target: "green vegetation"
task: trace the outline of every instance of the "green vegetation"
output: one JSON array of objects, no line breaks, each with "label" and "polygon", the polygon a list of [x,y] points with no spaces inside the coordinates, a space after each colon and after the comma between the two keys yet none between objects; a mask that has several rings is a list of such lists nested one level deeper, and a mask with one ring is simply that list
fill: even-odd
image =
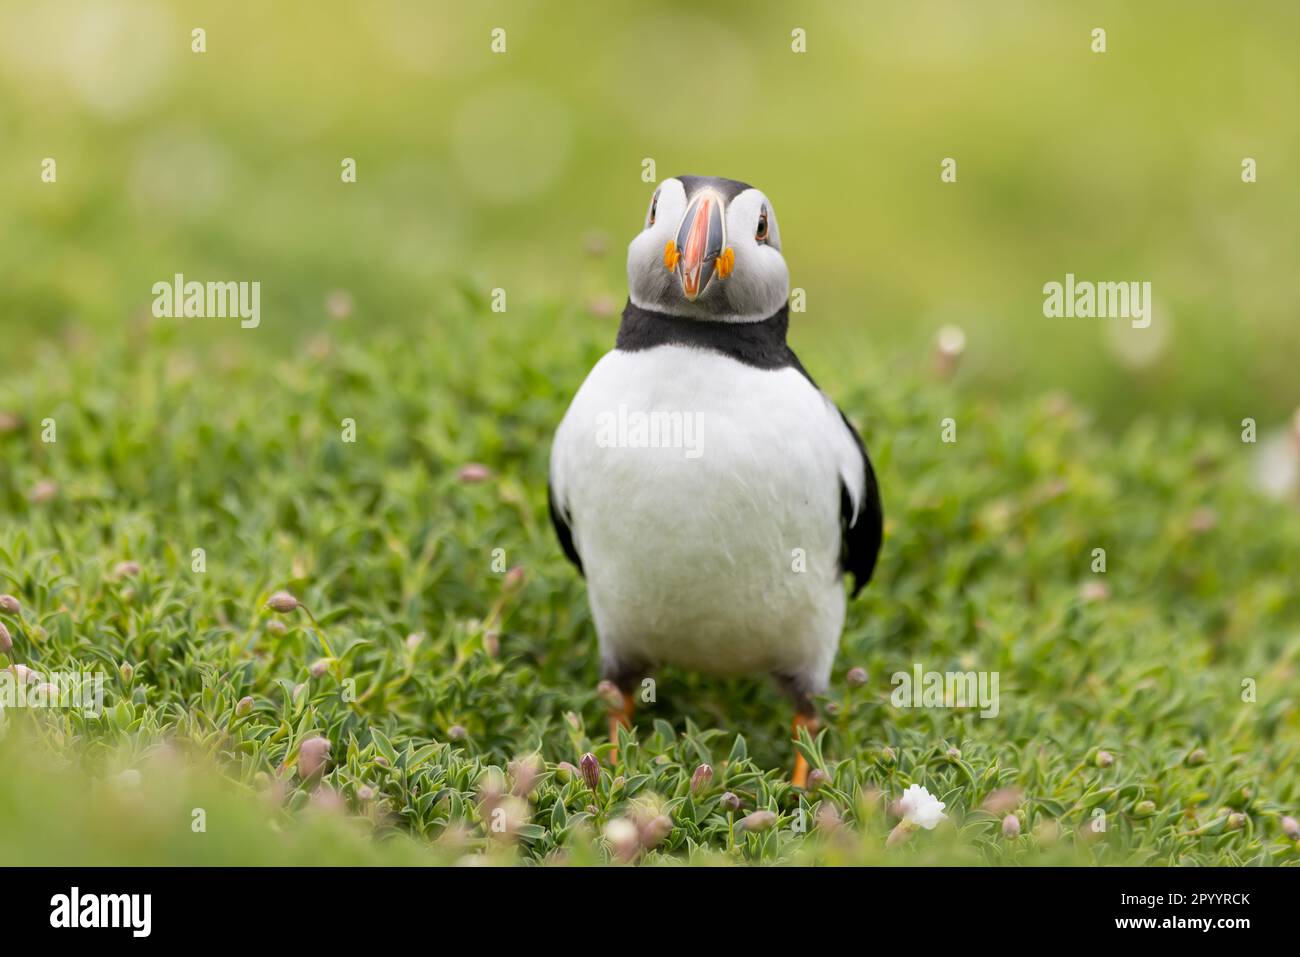
[{"label": "green vegetation", "polygon": [[[1295,250],[1300,247],[1300,114],[1278,100],[1295,87],[1300,7],[1181,2],[840,4],[554,3],[181,4],[178,0],[0,0],[0,590],[22,606],[0,616],[13,644],[0,666],[106,674],[103,714],[6,707],[0,717],[0,863],[262,863],[604,860],[645,839],[644,861],[1297,863],[1281,820],[1300,811],[1298,509],[1254,490],[1258,446],[1240,441],[1244,417],[1270,440],[1296,408]],[[814,794],[791,792],[787,705],[769,685],[665,672],[612,766],[583,585],[554,543],[544,507],[548,442],[569,398],[612,337],[626,288],[623,247],[648,203],[647,158],[660,178],[688,171],[759,184],[774,202],[793,285],[807,292],[791,338],[806,366],[861,427],[881,476],[889,527],[877,578],[852,606],[820,741],[803,743],[828,778]],[[1114,319],[1045,319],[1041,288],[1069,273],[1088,281],[1151,281],[1156,318],[1144,331]],[[152,318],[152,287],[180,273],[192,281],[261,282],[261,320]],[[926,670],[998,672],[999,714],[894,707],[891,675]],[[946,802],[947,823],[887,847],[893,801],[914,782]],[[935,332],[959,326],[967,345],[956,375],[933,374]],[[329,763],[304,781],[302,743],[324,737]],[[603,759],[597,794],[572,769],[589,750]],[[274,614],[265,602],[281,589],[311,610]],[[1089,50],[1095,26],[1108,29],[1108,53]],[[1258,182],[1241,182],[1243,157],[1258,161]],[[944,157],[957,160],[957,182],[939,181]],[[807,53],[791,53],[792,28],[806,30]],[[206,28],[206,53],[191,52],[192,28]],[[490,51],[494,27],[507,30],[507,52]],[[689,795],[700,763],[713,779]]]},{"label": "green vegetation", "polygon": [[[7,468],[0,477],[0,587],[22,602],[21,618],[7,617],[15,660],[37,671],[107,671],[103,715],[6,710],[6,760],[23,759],[0,783],[0,844],[11,859],[103,860],[107,846],[128,860],[327,860],[302,826],[348,860],[456,857],[483,849],[527,859],[600,860],[610,818],[668,816],[672,827],[649,857],[859,861],[1295,862],[1295,841],[1282,838],[1280,818],[1300,802],[1293,672],[1300,661],[1300,605],[1287,563],[1300,544],[1300,513],[1262,500],[1245,479],[1249,449],[1234,431],[1140,423],[1112,442],[1061,396],[1004,404],[972,400],[953,385],[867,372],[864,389],[826,379],[870,441],[886,496],[889,534],[878,577],[853,607],[815,764],[830,775],[820,792],[799,796],[788,787],[787,706],[764,682],[716,682],[666,670],[617,766],[610,766],[584,587],[554,545],[544,509],[547,440],[580,373],[607,343],[611,329],[564,312],[502,317],[474,301],[412,336],[378,336],[349,319],[308,348],[262,350],[256,330],[239,334],[223,357],[199,356],[172,319],[142,330],[131,349],[53,355],[7,383],[28,421],[0,439]],[[997,670],[1000,714],[892,707],[890,676],[919,662],[930,671]],[[946,801],[949,823],[886,850],[887,804],[914,782]],[[261,798],[223,797],[198,835],[174,777],[196,760]],[[724,791],[779,817],[771,831],[741,833],[718,806]],[[45,783],[34,755],[52,749],[81,768],[92,784]],[[350,814],[412,839],[371,849],[332,819]],[[299,745],[317,735],[332,743],[329,768],[304,782]],[[606,759],[597,796],[569,769],[589,750]],[[264,606],[274,590],[288,589],[311,610],[278,615]],[[698,764],[713,766],[711,785],[688,798]],[[41,443],[37,415],[57,419],[57,443]],[[814,824],[832,809],[843,834],[830,840]],[[1018,812],[1021,836],[1003,838],[1001,817]],[[940,442],[940,419],[958,420],[957,442]],[[523,573],[493,573],[494,549]],[[1095,547],[1107,549],[1107,573],[1091,573]],[[525,800],[507,797],[519,778],[533,778]],[[1095,808],[1106,814],[1105,834],[1087,832]],[[485,480],[459,474],[472,461],[491,469]],[[850,666],[866,668],[866,685],[846,686]],[[494,809],[509,839],[492,834]],[[114,800],[85,800],[107,787]]]}]

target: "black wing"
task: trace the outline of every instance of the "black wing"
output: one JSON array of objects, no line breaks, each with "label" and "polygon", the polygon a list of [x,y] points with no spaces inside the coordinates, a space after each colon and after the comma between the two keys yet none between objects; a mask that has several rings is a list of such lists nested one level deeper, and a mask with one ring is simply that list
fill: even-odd
[{"label": "black wing", "polygon": [[562,549],[567,557],[576,567],[580,574],[585,576],[581,560],[574,546],[572,532],[565,515],[555,499],[553,488],[548,481],[548,508],[553,526]]},{"label": "black wing", "polygon": [[839,412],[861,455],[864,468],[864,488],[858,513],[854,522],[852,499],[848,490],[841,481],[841,510],[842,530],[841,563],[843,571],[854,575],[853,598],[857,595],[872,577],[881,547],[883,535],[883,509],[877,480],[867,452],[861,438],[844,413]]}]

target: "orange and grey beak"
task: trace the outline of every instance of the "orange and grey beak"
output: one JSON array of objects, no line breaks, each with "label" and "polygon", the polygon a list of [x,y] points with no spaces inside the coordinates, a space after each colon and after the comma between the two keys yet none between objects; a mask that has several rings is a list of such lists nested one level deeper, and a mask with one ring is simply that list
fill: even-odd
[{"label": "orange and grey beak", "polygon": [[731,273],[734,262],[734,252],[726,245],[725,212],[721,197],[713,190],[701,190],[689,203],[677,232],[677,237],[666,244],[664,260],[666,268],[677,273],[683,293],[688,301],[694,301],[702,294],[714,277],[724,279]]}]

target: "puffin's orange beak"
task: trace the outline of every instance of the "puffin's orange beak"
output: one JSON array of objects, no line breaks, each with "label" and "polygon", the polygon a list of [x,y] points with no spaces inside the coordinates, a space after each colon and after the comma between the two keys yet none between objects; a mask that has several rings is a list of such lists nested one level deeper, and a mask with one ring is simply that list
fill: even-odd
[{"label": "puffin's orange beak", "polygon": [[721,280],[730,274],[734,260],[734,253],[726,245],[724,207],[721,197],[713,190],[703,190],[696,194],[688,205],[678,230],[676,240],[667,242],[664,260],[666,268],[677,272],[683,293],[688,301],[695,301],[716,275]]}]

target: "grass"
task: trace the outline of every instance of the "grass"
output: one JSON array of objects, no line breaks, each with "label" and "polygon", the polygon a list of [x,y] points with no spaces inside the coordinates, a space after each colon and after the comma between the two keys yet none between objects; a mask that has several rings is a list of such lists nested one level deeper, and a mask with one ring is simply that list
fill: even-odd
[{"label": "grass", "polygon": [[[158,320],[125,331],[43,344],[31,365],[0,382],[0,410],[11,418],[0,438],[0,589],[21,601],[10,658],[33,669],[107,673],[103,713],[7,708],[0,717],[0,859],[7,863],[438,863],[484,854],[489,861],[600,863],[614,857],[620,817],[662,829],[642,862],[1296,864],[1300,855],[1279,821],[1300,806],[1295,670],[1300,660],[1300,602],[1290,564],[1300,546],[1300,512],[1260,498],[1248,482],[1250,452],[1232,423],[1140,421],[1113,437],[1060,395],[994,403],[901,367],[811,368],[865,432],[881,478],[889,525],[878,577],[851,607],[820,740],[804,742],[829,781],[814,794],[791,791],[785,703],[766,682],[716,682],[668,669],[611,766],[585,590],[553,541],[544,506],[549,436],[585,370],[613,338],[609,322],[517,303],[503,316],[470,296],[416,329],[374,334],[363,310],[301,343],[212,326],[227,320]],[[893,707],[890,676],[919,662],[929,671],[984,670],[1000,674],[1000,714]],[[914,782],[946,801],[947,823],[889,848],[889,803]],[[305,780],[300,745],[320,735],[331,743],[327,768]],[[270,612],[266,599],[280,588],[297,595],[313,614]],[[573,769],[588,750],[603,760],[595,793]],[[459,470],[474,461],[492,470],[487,481],[463,482]],[[777,815],[769,829],[737,825],[755,809]],[[712,781],[692,795],[690,781],[701,762],[713,767]],[[957,442],[940,442],[940,419],[956,419]],[[1107,572],[1092,573],[1093,549],[1106,549]],[[867,683],[849,688],[846,671],[866,668]],[[41,441],[44,419],[55,419],[57,441]],[[1019,837],[1004,836],[1005,814],[1017,815]]]}]

